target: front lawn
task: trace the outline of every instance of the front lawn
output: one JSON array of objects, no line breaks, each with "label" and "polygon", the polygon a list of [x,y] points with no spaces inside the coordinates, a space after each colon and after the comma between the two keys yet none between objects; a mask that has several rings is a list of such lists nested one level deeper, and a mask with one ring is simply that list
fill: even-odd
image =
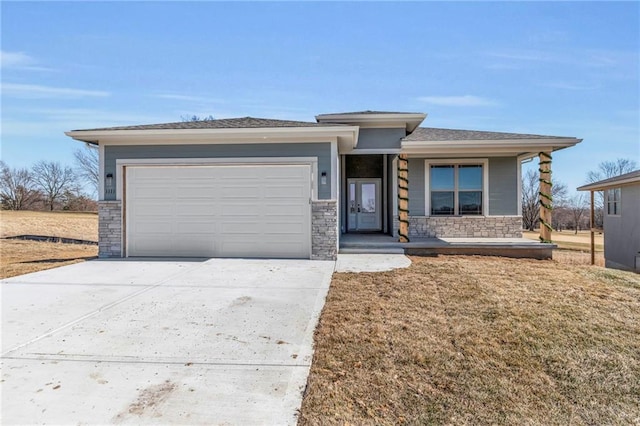
[{"label": "front lawn", "polygon": [[316,348],[307,391],[301,410],[300,424],[633,424],[640,422],[640,275],[597,267],[545,261],[483,257],[443,256],[439,257],[412,257],[413,265],[409,268],[383,273],[336,273],[315,336]]}]

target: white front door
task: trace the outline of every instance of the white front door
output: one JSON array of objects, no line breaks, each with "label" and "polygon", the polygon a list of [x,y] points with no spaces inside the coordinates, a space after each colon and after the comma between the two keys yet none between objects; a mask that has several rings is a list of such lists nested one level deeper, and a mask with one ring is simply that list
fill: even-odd
[{"label": "white front door", "polygon": [[380,195],[381,187],[381,179],[373,179],[356,178],[348,180],[348,230],[355,231],[379,231],[382,229],[381,224],[381,199]]}]

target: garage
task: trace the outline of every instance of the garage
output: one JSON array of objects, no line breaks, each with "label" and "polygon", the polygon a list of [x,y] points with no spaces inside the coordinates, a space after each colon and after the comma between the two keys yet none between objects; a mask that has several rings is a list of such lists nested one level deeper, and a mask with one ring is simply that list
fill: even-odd
[{"label": "garage", "polygon": [[224,257],[303,258],[309,258],[311,253],[311,166],[307,164],[217,164],[213,165],[160,165],[128,166],[124,168],[124,190],[125,244],[127,256]]}]

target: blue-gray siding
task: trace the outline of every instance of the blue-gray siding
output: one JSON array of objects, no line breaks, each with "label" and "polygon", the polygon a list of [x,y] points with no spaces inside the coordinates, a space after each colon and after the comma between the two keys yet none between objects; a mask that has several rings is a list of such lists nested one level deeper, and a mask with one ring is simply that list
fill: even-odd
[{"label": "blue-gray siding", "polygon": [[404,128],[366,128],[359,130],[359,137],[356,149],[399,149],[401,146],[401,139],[406,136],[406,132]]},{"label": "blue-gray siding", "polygon": [[410,158],[408,161],[408,174],[409,188],[408,192],[409,202],[409,215],[416,216],[425,216],[425,158]]},{"label": "blue-gray siding", "polygon": [[[495,157],[489,159],[489,215],[517,215],[518,209],[517,173],[518,167],[518,163],[516,157]],[[425,216],[425,158],[409,158],[409,214],[412,216]]]},{"label": "blue-gray siding", "polygon": [[489,159],[489,215],[518,215],[518,204],[520,201],[518,198],[518,181],[517,176],[519,164],[517,158],[513,157],[495,157]]},{"label": "blue-gray siding", "polygon": [[[327,172],[327,183],[322,185],[318,178],[318,199],[331,199],[331,180],[335,173],[331,168],[332,164],[331,157],[331,143],[317,143],[291,144],[245,144],[223,145],[133,145],[105,145],[105,174],[113,173],[115,189],[116,159],[137,159],[186,158],[237,158],[260,157],[316,157],[318,161],[318,173]],[[104,200],[115,200],[115,191],[109,193],[105,192]]]},{"label": "blue-gray siding", "polygon": [[620,268],[621,267],[633,269],[635,265],[635,257],[640,251],[640,207],[640,183],[635,185],[625,186],[621,188],[621,196],[620,203],[621,211],[619,216],[613,216],[607,215],[605,209],[604,224],[604,253],[607,266]]}]

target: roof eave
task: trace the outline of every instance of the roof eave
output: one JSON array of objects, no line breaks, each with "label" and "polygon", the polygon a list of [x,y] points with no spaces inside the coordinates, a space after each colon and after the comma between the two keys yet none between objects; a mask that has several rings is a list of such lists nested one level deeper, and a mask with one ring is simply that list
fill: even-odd
[{"label": "roof eave", "polygon": [[635,176],[625,179],[621,179],[613,181],[606,183],[597,182],[590,184],[584,185],[576,189],[579,191],[600,191],[608,189],[631,185],[633,184],[640,183],[640,176]]},{"label": "roof eave", "polygon": [[67,136],[79,141],[95,144],[117,141],[134,144],[140,141],[150,140],[183,142],[188,141],[204,141],[233,143],[239,141],[265,141],[283,139],[291,139],[297,136],[324,138],[336,138],[346,146],[353,148],[357,142],[359,131],[358,126],[333,126],[331,127],[288,127],[254,128],[190,129],[157,129],[135,130],[77,130],[65,132]]},{"label": "roof eave", "polygon": [[501,140],[471,140],[449,141],[444,140],[440,141],[410,141],[402,140],[401,145],[402,153],[413,154],[423,154],[427,155],[436,154],[440,155],[448,153],[457,154],[461,152],[466,153],[481,154],[485,153],[496,154],[494,153],[520,155],[528,153],[536,153],[544,151],[555,151],[574,146],[582,141],[581,139],[571,138],[552,138],[548,139],[523,139]]},{"label": "roof eave", "polygon": [[390,113],[388,114],[322,114],[315,116],[316,120],[320,123],[356,124],[363,128],[370,127],[381,127],[385,126],[392,127],[404,127],[408,134],[414,131],[426,118],[428,114],[420,113],[411,113],[403,114]]}]

